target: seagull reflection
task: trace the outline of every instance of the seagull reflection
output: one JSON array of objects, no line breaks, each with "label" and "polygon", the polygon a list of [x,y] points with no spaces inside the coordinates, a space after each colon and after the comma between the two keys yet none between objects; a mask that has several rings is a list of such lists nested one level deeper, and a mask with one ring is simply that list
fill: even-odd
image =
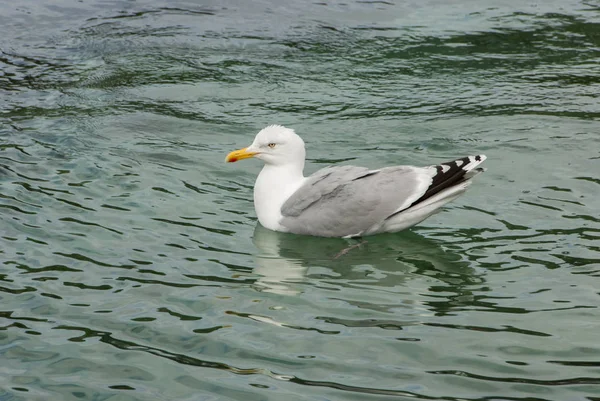
[{"label": "seagull reflection", "polygon": [[464,276],[465,283],[472,284],[473,272],[464,256],[456,252],[444,250],[439,243],[412,231],[374,236],[364,239],[325,238],[276,232],[265,228],[257,224],[253,237],[253,242],[258,249],[255,258],[256,265],[255,272],[262,276],[255,283],[258,290],[285,295],[297,295],[303,292],[308,285],[321,285],[344,280],[346,285],[362,285],[386,287],[405,286],[406,282],[416,275],[434,276],[438,279],[460,285],[458,276]]},{"label": "seagull reflection", "polygon": [[304,274],[307,269],[299,258],[287,257],[282,257],[282,253],[285,253],[282,245],[286,239],[286,235],[266,229],[257,223],[252,240],[254,244],[260,251],[255,254],[256,266],[255,272],[263,277],[254,282],[261,290],[286,295],[296,295],[302,292],[297,284],[303,280]]}]

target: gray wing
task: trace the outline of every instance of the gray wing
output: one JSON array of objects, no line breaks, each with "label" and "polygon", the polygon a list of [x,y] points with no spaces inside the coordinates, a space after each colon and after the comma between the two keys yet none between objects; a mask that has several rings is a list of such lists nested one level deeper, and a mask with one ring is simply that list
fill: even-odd
[{"label": "gray wing", "polygon": [[435,168],[420,168],[409,166],[398,166],[375,170],[352,166],[342,166],[325,168],[308,177],[307,182],[294,193],[284,204],[281,210],[283,217],[280,223],[292,233],[336,237],[360,235],[364,232],[384,222],[386,218],[410,206],[425,194],[432,182],[432,177],[437,173]]},{"label": "gray wing", "polygon": [[485,169],[476,167],[486,159],[485,154],[465,157],[438,165],[421,168],[410,166],[401,166],[389,167],[378,170],[370,170],[360,167],[349,166],[325,168],[312,175],[283,205],[281,210],[283,217],[280,223],[293,233],[335,237],[354,236],[376,232],[386,221],[414,206],[425,203],[440,193],[453,187],[466,188],[463,184]]}]

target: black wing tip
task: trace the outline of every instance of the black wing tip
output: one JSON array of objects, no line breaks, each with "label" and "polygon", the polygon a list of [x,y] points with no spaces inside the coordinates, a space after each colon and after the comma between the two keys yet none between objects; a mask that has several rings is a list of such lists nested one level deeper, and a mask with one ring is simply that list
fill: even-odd
[{"label": "black wing tip", "polygon": [[432,183],[423,196],[411,205],[412,206],[425,200],[446,189],[470,180],[476,175],[485,171],[485,168],[477,167],[488,158],[482,154],[480,155],[468,156],[445,163],[442,163],[435,166],[436,172],[432,178]]},{"label": "black wing tip", "polygon": [[473,163],[474,162],[478,162],[480,163],[486,160],[487,158],[488,157],[484,154],[479,154],[475,155],[471,155],[460,158],[455,160],[456,161],[464,161]]}]

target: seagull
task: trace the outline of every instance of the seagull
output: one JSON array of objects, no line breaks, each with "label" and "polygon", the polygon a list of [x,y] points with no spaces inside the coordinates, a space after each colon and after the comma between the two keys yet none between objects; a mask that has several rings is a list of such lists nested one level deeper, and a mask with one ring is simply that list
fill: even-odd
[{"label": "seagull", "polygon": [[418,224],[436,212],[445,204],[455,199],[465,192],[473,177],[485,170],[477,167],[486,159],[485,155],[468,156],[449,162],[425,167],[405,166],[393,166],[372,170],[367,168],[347,165],[326,167],[307,177],[303,173],[306,155],[304,141],[292,129],[279,125],[270,125],[259,132],[250,146],[228,153],[225,162],[234,162],[249,158],[257,158],[265,163],[256,180],[254,188],[254,206],[260,224],[269,230],[314,236],[351,238],[383,233],[397,232]]}]

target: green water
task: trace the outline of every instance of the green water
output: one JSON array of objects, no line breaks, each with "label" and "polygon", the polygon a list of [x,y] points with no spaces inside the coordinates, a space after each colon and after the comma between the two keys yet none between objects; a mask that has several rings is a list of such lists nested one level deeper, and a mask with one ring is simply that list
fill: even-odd
[{"label": "green water", "polygon": [[[600,400],[600,4],[595,1],[498,2],[390,1],[315,2],[235,1],[62,1],[3,2],[0,10],[0,400],[443,400]],[[272,122],[292,127],[307,141],[307,173],[330,164],[345,163],[375,167],[394,164],[426,165],[470,154],[486,153],[488,171],[480,176],[467,194],[419,226],[398,234],[376,236],[336,258],[342,250],[359,242],[279,234],[258,227],[252,203],[252,185],[261,165],[254,159],[227,165],[222,160],[229,151],[249,144],[257,131]]]}]

